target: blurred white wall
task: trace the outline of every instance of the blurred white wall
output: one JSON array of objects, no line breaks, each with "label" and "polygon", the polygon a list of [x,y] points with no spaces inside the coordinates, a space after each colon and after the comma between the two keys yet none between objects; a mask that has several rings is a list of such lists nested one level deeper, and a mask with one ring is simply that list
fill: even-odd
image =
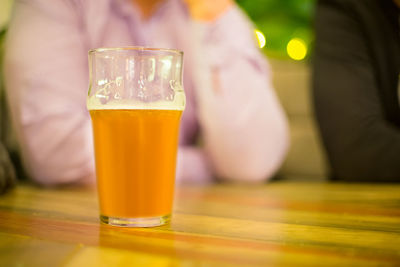
[{"label": "blurred white wall", "polygon": [[314,116],[312,101],[310,78],[310,65],[306,62],[298,62],[290,60],[283,60],[269,59],[273,73],[273,81],[275,89],[283,107],[288,117],[290,126],[291,146],[280,172],[283,177],[287,179],[304,180],[325,180],[328,175],[328,168],[325,153],[323,148]]}]

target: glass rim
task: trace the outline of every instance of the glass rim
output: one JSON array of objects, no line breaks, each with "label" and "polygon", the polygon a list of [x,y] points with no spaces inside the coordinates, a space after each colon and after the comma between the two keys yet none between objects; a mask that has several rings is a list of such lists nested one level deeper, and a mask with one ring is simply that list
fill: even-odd
[{"label": "glass rim", "polygon": [[173,53],[180,55],[182,55],[185,53],[182,51],[177,49],[163,48],[148,47],[140,46],[128,46],[124,47],[103,47],[92,49],[91,49],[88,51],[89,55],[93,54],[97,52],[117,51],[127,51],[131,50],[140,51],[157,51]]}]

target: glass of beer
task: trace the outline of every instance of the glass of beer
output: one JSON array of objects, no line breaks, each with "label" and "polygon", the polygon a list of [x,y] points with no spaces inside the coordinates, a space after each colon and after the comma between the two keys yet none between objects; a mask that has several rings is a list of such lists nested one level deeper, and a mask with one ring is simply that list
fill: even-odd
[{"label": "glass of beer", "polygon": [[97,183],[100,209],[100,220],[104,223],[117,226],[138,227],[149,227],[162,225],[169,222],[172,210],[179,128],[181,115],[185,107],[185,96],[182,84],[183,52],[177,50],[136,47],[124,48],[100,48],[89,51],[89,69],[90,81],[87,105],[92,121],[94,141]]}]

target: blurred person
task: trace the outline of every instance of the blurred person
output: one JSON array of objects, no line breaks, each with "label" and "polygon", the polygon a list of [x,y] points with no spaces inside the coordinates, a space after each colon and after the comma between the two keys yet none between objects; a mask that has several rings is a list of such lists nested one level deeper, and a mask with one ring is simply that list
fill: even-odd
[{"label": "blurred person", "polygon": [[[207,182],[216,177],[226,180],[260,182],[271,178],[279,168],[288,147],[288,134],[286,118],[271,85],[270,72],[266,61],[256,46],[252,24],[232,0],[185,0],[150,1],[142,0],[131,1],[125,0],[16,0],[6,44],[6,85],[13,118],[25,163],[33,179],[43,184],[50,185],[66,183],[91,183],[94,179],[94,157],[90,117],[85,105],[88,87],[88,72],[87,53],[89,49],[103,47],[144,46],[181,49],[185,52],[184,85],[187,98],[186,109],[182,117],[177,165],[177,181]],[[202,145],[197,145],[200,136]]]},{"label": "blurred person", "polygon": [[[9,154],[8,150],[5,145],[3,140],[3,136],[2,129],[4,128],[1,128],[0,139],[0,194],[4,193],[5,192],[15,184],[16,180],[16,178],[14,166]],[[3,119],[2,106],[0,106],[0,125],[3,126]],[[1,87],[0,90],[0,105],[4,104],[3,103],[3,98],[2,100],[3,95],[1,92]]]},{"label": "blurred person", "polygon": [[[8,110],[6,106],[6,100],[3,83],[2,68],[0,64],[0,194],[5,192],[15,184],[16,180],[16,176],[15,171],[14,164],[10,156],[10,152],[11,148],[9,144],[10,142],[10,132]],[[6,31],[0,28],[0,62],[2,62],[4,37]],[[2,28],[2,23],[0,26]]]},{"label": "blurred person", "polygon": [[15,170],[12,162],[9,155],[8,151],[3,143],[3,142],[0,138],[0,194],[1,194],[7,191],[7,190],[15,185],[16,179]]},{"label": "blurred person", "polygon": [[4,193],[5,192],[15,184],[16,180],[15,172],[14,167],[10,158],[8,152],[3,144],[3,143],[0,139],[0,194]]},{"label": "blurred person", "polygon": [[365,0],[320,0],[317,7],[316,22],[316,44],[314,57],[313,78],[315,111],[332,170],[332,178],[347,181],[400,182],[400,118],[399,95],[400,49],[399,1]]}]

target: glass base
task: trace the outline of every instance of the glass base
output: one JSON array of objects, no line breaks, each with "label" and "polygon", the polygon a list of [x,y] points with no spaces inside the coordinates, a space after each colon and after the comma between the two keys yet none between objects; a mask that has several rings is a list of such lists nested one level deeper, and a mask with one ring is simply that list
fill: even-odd
[{"label": "glass base", "polygon": [[100,215],[100,218],[101,222],[109,225],[123,227],[151,227],[160,226],[165,224],[169,222],[171,217],[170,215],[159,216],[155,217],[131,218],[125,218],[113,217],[102,215]]}]

